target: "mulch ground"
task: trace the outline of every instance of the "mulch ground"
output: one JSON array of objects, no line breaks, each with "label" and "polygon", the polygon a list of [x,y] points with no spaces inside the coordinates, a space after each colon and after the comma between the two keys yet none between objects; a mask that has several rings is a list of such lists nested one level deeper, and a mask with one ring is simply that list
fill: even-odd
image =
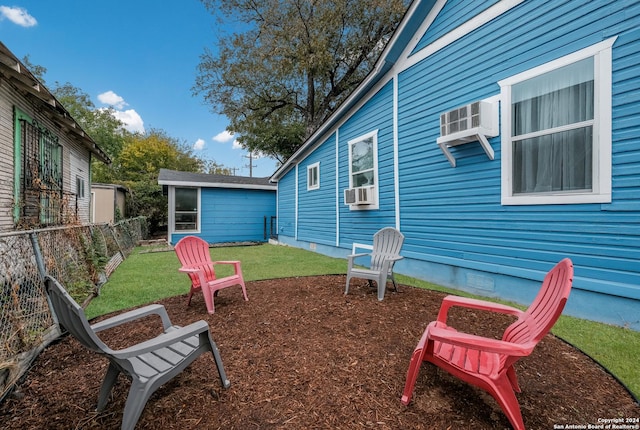
[{"label": "mulch ground", "polygon": [[[490,429],[511,428],[507,419],[491,396],[458,380],[428,364],[423,364],[410,406],[400,403],[410,356],[428,322],[435,319],[443,294],[400,285],[398,293],[388,291],[384,301],[378,302],[367,281],[353,280],[349,295],[343,296],[345,277],[339,275],[250,282],[247,286],[250,301],[244,302],[239,286],[222,290],[215,301],[216,314],[207,315],[202,295],[194,297],[191,307],[186,307],[186,295],[162,301],[174,324],[184,325],[202,319],[207,321],[220,350],[231,387],[223,390],[211,355],[202,355],[186,370],[158,390],[148,402],[136,428],[143,429]],[[94,411],[107,360],[82,348],[76,340],[66,336],[45,349],[14,393],[0,405],[0,429],[118,429],[130,382],[122,376],[116,385],[106,410],[99,414]],[[530,429],[551,429],[569,425],[586,427],[603,419],[640,417],[640,405],[616,379],[578,350],[549,334],[530,355],[515,364],[522,391],[518,396],[525,424]],[[500,335],[510,318],[482,312],[456,311],[451,314],[450,324],[479,334]],[[107,345],[117,348],[157,335],[160,320],[151,319],[100,334]]]}]

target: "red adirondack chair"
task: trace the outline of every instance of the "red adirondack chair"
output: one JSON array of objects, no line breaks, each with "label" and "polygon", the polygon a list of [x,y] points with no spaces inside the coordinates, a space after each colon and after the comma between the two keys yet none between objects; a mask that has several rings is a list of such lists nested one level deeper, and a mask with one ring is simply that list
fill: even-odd
[{"label": "red adirondack chair", "polygon": [[[217,296],[218,291],[224,288],[240,284],[244,297],[247,302],[248,298],[241,268],[241,261],[212,261],[208,243],[200,238],[195,236],[187,236],[178,241],[175,247],[176,254],[182,265],[179,271],[187,273],[192,283],[189,294],[187,304],[190,305],[193,294],[198,290],[202,290],[208,312],[212,315],[215,311],[214,304],[214,296]],[[234,274],[223,278],[216,278],[215,267],[216,264],[229,264],[234,266]]]},{"label": "red adirondack chair", "polygon": [[[494,397],[514,428],[518,430],[525,429],[519,405],[514,392],[521,392],[513,365],[519,358],[530,355],[537,344],[548,332],[561,314],[570,292],[573,276],[573,266],[571,260],[564,258],[545,277],[541,288],[534,301],[526,311],[491,302],[454,296],[448,296],[444,298],[436,321],[430,322],[412,355],[401,403],[409,404],[422,361],[430,362],[468,383],[476,386],[486,391]],[[513,315],[518,318],[505,331],[501,340],[462,333],[447,325],[447,313],[452,306],[458,306]]]}]

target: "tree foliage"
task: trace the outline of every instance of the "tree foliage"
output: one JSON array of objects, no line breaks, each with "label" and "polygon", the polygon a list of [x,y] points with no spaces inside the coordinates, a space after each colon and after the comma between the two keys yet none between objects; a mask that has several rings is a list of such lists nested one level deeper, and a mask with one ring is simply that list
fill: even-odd
[{"label": "tree foliage", "polygon": [[228,130],[238,135],[239,142],[249,151],[257,151],[283,162],[318,128],[355,88],[370,71],[407,7],[408,0],[337,0],[331,1],[291,0],[201,0],[208,10],[221,19],[238,21],[246,31],[220,36],[216,50],[207,49],[201,56],[193,92],[202,95],[215,111],[230,119]]},{"label": "tree foliage", "polygon": [[123,181],[138,181],[154,175],[156,180],[160,169],[164,168],[188,172],[203,172],[204,162],[192,154],[192,150],[185,144],[161,130],[153,129],[145,134],[132,134],[126,140],[123,148],[119,155],[117,171],[118,178]]},{"label": "tree foliage", "polygon": [[[146,216],[152,233],[166,222],[167,201],[158,182],[158,175],[160,168],[192,172],[203,172],[206,164],[215,165],[215,162],[202,160],[195,156],[187,145],[172,137],[162,130],[153,129],[145,134],[131,133],[125,130],[122,122],[114,116],[112,108],[96,108],[88,94],[69,83],[61,84],[57,83],[52,92],[56,98],[79,124],[107,154],[113,160],[110,166],[98,161],[92,163],[92,182],[112,183],[125,186],[130,192],[127,202],[129,216]],[[224,168],[216,165],[220,171]]]},{"label": "tree foliage", "polygon": [[220,164],[213,160],[204,160],[204,173],[211,174],[226,175],[230,176],[233,175],[232,170],[224,165]]},{"label": "tree foliage", "polygon": [[96,108],[88,94],[68,83],[62,84],[56,83],[56,87],[52,92],[56,98],[79,124],[107,154],[113,160],[109,166],[97,160],[92,163],[92,182],[112,183],[125,186],[130,192],[127,200],[128,216],[146,216],[151,233],[156,231],[167,221],[167,201],[158,182],[158,175],[160,168],[191,172],[203,172],[206,165],[216,166],[220,172],[224,170],[223,166],[219,166],[212,161],[206,161],[196,157],[186,144],[158,129],[151,130],[144,134],[132,133],[124,129],[123,123],[114,116],[112,108]]},{"label": "tree foliage", "polygon": [[114,116],[112,108],[97,109],[89,95],[70,83],[61,84],[57,82],[52,92],[57,99],[78,123],[92,138],[96,143],[112,160],[112,165],[108,166],[98,161],[92,162],[92,181],[106,183],[116,182],[117,177],[114,172],[118,162],[118,158],[125,141],[131,134],[123,128],[124,124]]},{"label": "tree foliage", "polygon": [[190,172],[203,172],[206,162],[194,156],[191,149],[187,145],[172,137],[162,130],[154,129],[144,134],[132,134],[128,136],[118,157],[118,162],[114,172],[118,179],[118,183],[125,185],[131,193],[128,208],[131,214],[146,216],[150,231],[154,232],[167,223],[167,199],[158,183],[158,175],[161,168]]},{"label": "tree foliage", "polygon": [[33,64],[30,59],[30,57],[28,54],[23,57],[22,62],[29,71],[43,84],[45,84],[44,76],[48,70],[44,66]]}]

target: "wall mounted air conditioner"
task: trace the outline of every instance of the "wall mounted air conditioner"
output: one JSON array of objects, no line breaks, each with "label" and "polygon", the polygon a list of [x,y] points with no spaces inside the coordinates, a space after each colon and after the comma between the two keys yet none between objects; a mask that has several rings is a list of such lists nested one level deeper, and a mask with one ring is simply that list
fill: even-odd
[{"label": "wall mounted air conditioner", "polygon": [[440,117],[440,137],[436,140],[439,146],[453,167],[456,167],[456,160],[448,149],[452,147],[471,142],[480,142],[489,159],[494,160],[494,152],[486,137],[494,137],[499,135],[498,114],[498,101],[489,99],[474,102],[441,114]]},{"label": "wall mounted air conditioner", "polygon": [[348,205],[375,204],[375,186],[367,186],[365,187],[350,188],[344,190],[344,203]]},{"label": "wall mounted air conditioner", "polygon": [[493,108],[492,103],[483,101],[477,101],[441,114],[440,119],[441,136],[445,136],[475,128],[481,128],[487,130],[492,130],[493,126],[492,121],[492,114]]}]

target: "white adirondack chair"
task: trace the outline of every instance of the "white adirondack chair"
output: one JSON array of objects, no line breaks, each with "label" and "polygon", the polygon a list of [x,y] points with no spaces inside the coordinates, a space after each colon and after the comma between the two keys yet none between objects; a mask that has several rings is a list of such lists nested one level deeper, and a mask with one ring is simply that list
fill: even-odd
[{"label": "white adirondack chair", "polygon": [[[391,227],[387,227],[380,230],[374,235],[372,249],[370,253],[353,253],[348,256],[348,268],[347,273],[345,295],[348,294],[350,280],[353,278],[362,278],[370,281],[376,281],[377,285],[378,300],[382,301],[385,293],[387,280],[389,277],[392,281],[395,289],[397,292],[397,285],[393,273],[393,269],[395,262],[403,258],[399,255],[404,239],[404,235],[396,229]],[[370,268],[355,267],[355,259],[366,256],[370,256]],[[362,247],[362,245],[354,244],[354,251],[356,247]]]}]

